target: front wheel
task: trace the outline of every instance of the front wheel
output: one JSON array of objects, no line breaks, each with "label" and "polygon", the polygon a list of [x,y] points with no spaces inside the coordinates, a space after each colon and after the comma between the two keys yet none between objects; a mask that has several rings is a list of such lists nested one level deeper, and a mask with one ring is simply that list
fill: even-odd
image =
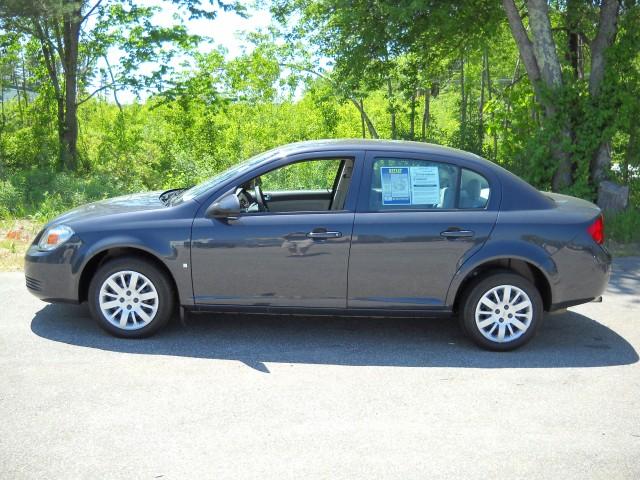
[{"label": "front wheel", "polygon": [[173,290],[165,274],[152,263],[135,257],[124,257],[107,262],[99,268],[92,280],[89,288],[88,301],[91,313],[101,328],[114,335],[127,338],[141,338],[151,336],[169,321],[175,304]]},{"label": "front wheel", "polygon": [[462,320],[465,331],[476,344],[489,350],[502,351],[512,350],[521,346],[528,342],[535,334],[543,316],[543,306],[541,297],[537,289],[531,282],[517,274],[500,272],[488,275],[471,286],[464,299],[462,307]]}]

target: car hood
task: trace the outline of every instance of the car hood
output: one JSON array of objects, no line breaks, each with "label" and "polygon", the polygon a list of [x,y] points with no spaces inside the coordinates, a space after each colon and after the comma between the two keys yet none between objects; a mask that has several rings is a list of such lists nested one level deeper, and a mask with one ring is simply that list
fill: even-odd
[{"label": "car hood", "polygon": [[48,225],[57,224],[68,223],[88,218],[93,218],[114,214],[136,212],[164,208],[165,206],[159,198],[161,191],[154,191],[134,194],[116,197],[80,206],[63,214],[51,221]]}]

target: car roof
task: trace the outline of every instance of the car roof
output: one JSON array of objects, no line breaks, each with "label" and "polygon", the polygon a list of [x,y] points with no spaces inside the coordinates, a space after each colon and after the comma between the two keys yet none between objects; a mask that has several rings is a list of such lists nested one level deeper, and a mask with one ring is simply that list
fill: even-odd
[{"label": "car roof", "polygon": [[284,152],[295,151],[321,150],[344,149],[387,150],[430,153],[449,156],[462,156],[470,158],[480,159],[482,158],[474,154],[453,148],[434,144],[414,141],[398,140],[364,139],[324,139],[320,140],[313,140],[291,143],[278,148],[277,150]]},{"label": "car roof", "polygon": [[423,142],[400,140],[358,139],[323,139],[297,142],[284,145],[273,150],[275,155],[288,155],[297,153],[330,151],[338,149],[353,150],[372,150],[429,154],[466,160],[494,170],[502,170],[498,165],[475,154],[454,148]]}]

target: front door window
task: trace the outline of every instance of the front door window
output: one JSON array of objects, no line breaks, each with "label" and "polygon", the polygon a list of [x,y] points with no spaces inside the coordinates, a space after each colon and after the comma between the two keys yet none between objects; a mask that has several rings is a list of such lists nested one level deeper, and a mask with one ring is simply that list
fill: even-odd
[{"label": "front door window", "polygon": [[258,213],[313,212],[343,209],[349,187],[353,165],[353,159],[317,159],[292,163],[273,170],[254,178],[240,186],[237,193],[244,213],[254,214]]}]

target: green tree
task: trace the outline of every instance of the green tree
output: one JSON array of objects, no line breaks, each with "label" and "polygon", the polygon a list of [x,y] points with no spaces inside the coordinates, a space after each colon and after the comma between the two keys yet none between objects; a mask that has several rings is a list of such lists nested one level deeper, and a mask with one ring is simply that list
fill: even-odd
[{"label": "green tree", "polygon": [[[305,44],[314,46],[317,58],[329,58],[332,62],[331,80],[345,91],[358,92],[359,99],[375,91],[384,91],[391,138],[416,138],[416,116],[421,96],[423,105],[421,138],[426,139],[427,124],[430,118],[429,105],[432,93],[438,93],[440,85],[454,75],[454,66],[463,67],[465,59],[495,29],[499,11],[494,2],[487,1],[443,2],[434,1],[418,2],[406,0],[397,2],[332,0],[328,1],[306,0],[275,0],[272,9],[280,24],[286,26],[292,16],[300,17],[293,28],[285,28],[286,39],[305,39]],[[461,130],[466,129],[467,100],[464,69],[458,83],[461,88]],[[401,132],[399,126],[405,103],[408,103],[408,127]]]},{"label": "green tree", "polygon": [[[620,4],[619,0],[603,0],[600,6],[586,5],[581,2],[569,0],[552,5],[551,10],[546,0],[528,0],[525,5],[528,22],[528,32],[523,21],[523,17],[514,0],[503,0],[503,6],[534,92],[547,120],[555,123],[556,130],[551,139],[550,151],[556,163],[552,179],[553,190],[560,191],[575,183],[575,172],[579,167],[578,162],[588,162],[589,179],[594,186],[607,177],[611,162],[610,147],[611,134],[608,127],[613,118],[609,115],[599,118],[598,127],[604,134],[595,146],[584,152],[587,158],[578,159],[572,153],[571,145],[589,140],[575,137],[584,131],[591,137],[596,133],[590,128],[580,128],[581,119],[559,111],[558,97],[569,95],[574,103],[581,101],[580,94],[572,94],[566,90],[580,90],[586,82],[586,102],[603,112],[602,97],[607,85],[603,85],[607,66],[607,53],[616,40]],[[570,74],[563,75],[561,51],[566,50],[557,45],[562,37],[567,45],[565,61],[570,65]],[[552,18],[557,19],[563,35],[553,35]],[[590,52],[590,63],[584,61],[587,48]],[[590,32],[594,32],[593,38],[589,38]],[[595,15],[595,9],[599,9],[599,14]]]},{"label": "green tree", "polygon": [[[0,5],[0,28],[35,40],[39,46],[41,58],[46,71],[47,86],[52,89],[56,107],[61,166],[73,172],[78,167],[78,107],[102,90],[128,85],[135,88],[159,80],[166,70],[172,51],[160,49],[164,43],[171,42],[183,47],[193,44],[194,38],[188,35],[182,25],[168,28],[154,26],[150,19],[156,9],[138,6],[131,0],[44,0],[37,2],[23,2],[11,0],[4,0]],[[159,61],[160,68],[145,79],[130,76],[140,64],[148,61]],[[104,61],[110,76],[108,83],[91,90],[92,85],[99,71],[100,61]],[[115,74],[107,59],[109,48],[120,48],[123,53],[118,70]]]}]

